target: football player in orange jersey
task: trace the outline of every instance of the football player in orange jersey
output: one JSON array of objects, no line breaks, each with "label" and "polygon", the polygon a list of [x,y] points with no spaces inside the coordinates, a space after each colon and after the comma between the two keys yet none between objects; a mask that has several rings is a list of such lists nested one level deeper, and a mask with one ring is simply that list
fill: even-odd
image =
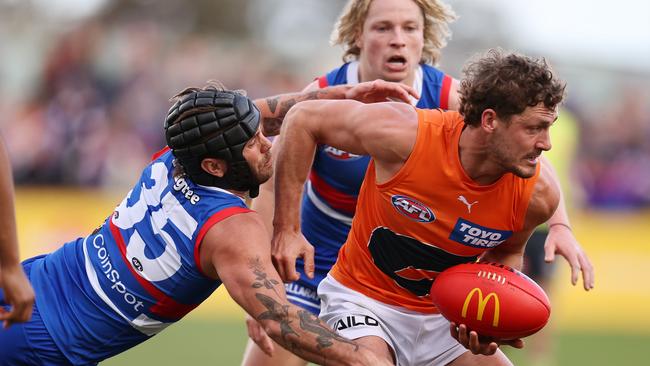
[{"label": "football player in orange jersey", "polygon": [[[379,355],[398,364],[419,365],[511,365],[510,361],[497,347],[502,344],[523,348],[523,340],[484,339],[464,325],[449,324],[437,311],[427,295],[437,273],[455,264],[482,259],[520,268],[526,241],[536,226],[550,218],[558,206],[560,191],[548,167],[540,162],[542,152],[551,149],[549,130],[557,117],[557,108],[564,96],[564,83],[556,79],[545,61],[492,49],[487,55],[467,65],[460,89],[460,112],[418,109],[402,103],[363,104],[349,101],[317,101],[297,104],[287,115],[277,147],[275,212],[273,247],[308,245],[300,230],[300,198],[317,142],[353,153],[372,157],[359,197],[351,231],[330,274],[318,287],[321,304],[321,318],[344,335],[372,348]],[[592,267],[580,247],[576,246],[569,252],[560,252],[578,272],[583,269],[585,288],[593,287]]]},{"label": "football player in orange jersey", "polygon": [[26,277],[19,260],[15,218],[14,214],[13,193],[13,185],[10,162],[4,145],[4,141],[0,136],[0,290],[4,291],[7,302],[13,307],[7,312],[0,306],[0,320],[6,328],[13,323],[28,321],[31,315],[34,298],[34,293]]},{"label": "football player in orange jersey", "polygon": [[[316,90],[323,86],[343,83],[350,84],[378,79],[400,82],[413,87],[421,93],[420,98],[411,100],[412,104],[420,108],[437,108],[457,110],[460,102],[458,92],[459,82],[435,67],[449,34],[448,23],[455,19],[455,13],[440,0],[349,0],[336,24],[332,36],[333,43],[343,46],[345,63],[307,86],[306,90]],[[320,151],[333,147],[320,147],[312,167],[317,176],[321,171],[325,176],[320,181],[329,182],[337,193],[343,193],[351,210],[335,205],[311,176],[302,211],[303,234],[309,239],[309,246],[296,247],[288,243],[273,248],[274,259],[284,280],[289,282],[286,287],[291,303],[318,314],[320,305],[316,292],[317,285],[333,265],[338,249],[343,243],[348,233],[358,190],[367,166],[367,157],[358,158],[365,159],[366,165],[356,161],[339,159],[330,166],[331,160]],[[586,290],[593,284],[593,272],[590,266],[578,268],[580,246],[570,230],[564,204],[560,203],[559,208],[549,221],[551,234],[545,249],[550,259],[557,252],[568,258],[572,269],[572,283],[576,283],[581,270]],[[307,364],[290,353],[274,346],[252,319],[247,318],[250,339],[260,344],[261,348],[249,340],[243,364],[247,366],[298,366]],[[253,203],[253,207],[264,216],[270,228],[273,214],[273,181],[261,186],[260,195]],[[339,149],[339,153],[349,155]],[[263,352],[274,353],[269,356]]]}]

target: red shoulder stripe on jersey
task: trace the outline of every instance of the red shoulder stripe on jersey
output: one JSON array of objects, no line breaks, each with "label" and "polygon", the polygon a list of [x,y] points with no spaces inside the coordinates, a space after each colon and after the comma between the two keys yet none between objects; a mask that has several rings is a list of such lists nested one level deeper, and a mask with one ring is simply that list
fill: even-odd
[{"label": "red shoulder stripe on jersey", "polygon": [[229,207],[218,212],[211,216],[205,223],[201,228],[196,239],[194,247],[194,257],[195,263],[200,273],[207,277],[203,271],[200,260],[200,248],[203,238],[207,233],[210,228],[219,222],[231,216],[242,213],[253,212],[250,209],[242,207]]},{"label": "red shoulder stripe on jersey", "polygon": [[327,183],[317,174],[312,170],[309,177],[313,188],[316,193],[325,199],[326,203],[335,209],[343,212],[349,215],[354,215],[357,201],[357,196],[351,195],[341,192]]},{"label": "red shoulder stripe on jersey", "polygon": [[441,91],[440,100],[440,108],[446,110],[450,109],[449,108],[449,94],[453,79],[448,75],[444,75]]},{"label": "red shoulder stripe on jersey", "polygon": [[319,88],[325,88],[329,86],[329,84],[326,76],[322,76],[318,78],[318,84]]},{"label": "red shoulder stripe on jersey", "polygon": [[127,267],[138,282],[150,295],[157,299],[157,303],[152,306],[151,309],[152,313],[161,316],[165,318],[177,320],[181,318],[199,305],[200,304],[183,304],[178,302],[164,293],[144,278],[138,273],[135,270],[126,256],[126,247],[124,239],[121,234],[120,229],[110,220],[109,225],[111,233],[117,244],[121,254],[122,258],[125,262]]},{"label": "red shoulder stripe on jersey", "polygon": [[152,155],[151,161],[153,161],[160,157],[161,156],[165,153],[171,149],[167,146],[165,147],[159,151]]}]

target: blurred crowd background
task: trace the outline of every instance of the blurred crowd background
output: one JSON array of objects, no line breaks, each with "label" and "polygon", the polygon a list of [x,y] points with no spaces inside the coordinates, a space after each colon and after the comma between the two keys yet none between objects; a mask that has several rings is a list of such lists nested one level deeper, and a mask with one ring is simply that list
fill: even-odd
[{"label": "blurred crowd background", "polygon": [[[329,34],[345,0],[158,0],[0,0],[0,131],[8,141],[17,185],[65,185],[118,188],[130,185],[151,154],[163,146],[162,123],[170,97],[187,86],[200,86],[210,79],[219,80],[231,89],[245,89],[252,98],[298,90],[339,63],[342,49],[328,45]],[[565,107],[576,118],[579,138],[571,168],[582,203],[588,207],[626,209],[650,206],[650,54],[650,24],[642,20],[648,5],[624,0],[617,9],[599,9],[599,2],[573,1],[571,6],[556,1],[526,2],[449,0],[460,17],[452,26],[453,35],[438,66],[457,78],[462,77],[462,65],[469,56],[495,46],[546,57],[568,84],[568,98]]]},{"label": "blurred crowd background", "polygon": [[[342,48],[329,46],[329,34],[346,0],[0,0],[0,130],[10,151],[17,188],[17,211],[22,258],[55,249],[62,243],[87,232],[101,222],[131,186],[152,154],[164,146],[162,123],[170,104],[168,99],[187,86],[203,86],[209,79],[220,81],[231,89],[245,89],[253,99],[298,90],[341,63]],[[575,233],[596,265],[596,290],[588,293],[569,285],[568,268],[562,263],[555,278],[553,321],[562,330],[557,341],[562,365],[610,365],[619,362],[620,353],[632,358],[627,364],[647,364],[644,347],[650,340],[650,282],[639,280],[649,276],[650,245],[646,233],[650,217],[650,1],[620,0],[614,3],[603,0],[446,0],[460,17],[451,26],[452,36],[437,67],[459,79],[467,58],[495,46],[546,58],[568,85],[568,96],[552,133],[554,146],[549,155],[561,174],[564,192],[570,199]],[[238,364],[245,338],[241,312],[223,290],[196,311],[198,318],[182,323],[146,347],[127,352],[136,361],[117,358],[112,364],[174,364],[173,357],[205,363],[206,353],[220,364]],[[204,340],[202,353],[191,347],[177,347],[177,341],[195,345]],[[216,315],[232,320],[232,325],[205,321]],[[223,362],[227,350],[232,360]]]}]

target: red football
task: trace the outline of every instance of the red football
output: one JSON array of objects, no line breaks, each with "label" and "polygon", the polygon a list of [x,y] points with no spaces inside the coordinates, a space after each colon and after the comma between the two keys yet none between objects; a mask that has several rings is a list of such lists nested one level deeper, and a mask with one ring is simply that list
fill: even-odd
[{"label": "red football", "polygon": [[506,340],[526,337],[538,331],[546,325],[550,315],[550,304],[547,296],[541,287],[521,272],[501,264],[481,262],[456,265],[445,270],[436,277],[430,292],[433,301],[443,316],[457,324],[463,324],[480,335]]}]

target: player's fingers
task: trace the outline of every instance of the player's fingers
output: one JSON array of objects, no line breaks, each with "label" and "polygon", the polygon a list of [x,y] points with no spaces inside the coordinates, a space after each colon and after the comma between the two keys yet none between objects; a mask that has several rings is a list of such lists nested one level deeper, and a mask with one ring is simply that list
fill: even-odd
[{"label": "player's fingers", "polygon": [[285,271],[285,267],[283,263],[281,261],[277,260],[275,266],[281,279],[285,282],[289,282],[287,280],[287,275]]},{"label": "player's fingers", "polygon": [[251,318],[246,320],[248,331],[249,336],[258,347],[265,353],[271,357],[273,356],[274,348],[273,344],[270,339],[266,333],[262,328],[261,325]]},{"label": "player's fingers", "polygon": [[394,98],[396,97],[401,101],[406,103],[410,103],[410,96],[413,96],[417,98],[417,93],[414,89],[403,84],[395,84],[394,86],[393,84],[392,97]]},{"label": "player's fingers", "polygon": [[277,257],[276,259],[277,263],[277,267],[278,273],[283,281],[284,282],[289,282],[293,281],[293,278],[291,278],[291,270],[290,266],[283,258]]},{"label": "player's fingers", "polygon": [[0,314],[0,319],[2,322],[2,327],[5,329],[9,328],[13,322],[12,317],[14,316],[14,312],[13,309],[9,311],[5,311],[4,313]]},{"label": "player's fingers", "polygon": [[574,287],[577,283],[580,275],[582,271],[581,265],[580,264],[577,259],[572,260],[571,263],[571,282]]},{"label": "player's fingers", "polygon": [[584,253],[579,259],[582,269],[583,285],[585,290],[590,290],[594,288],[595,282],[595,275],[593,266],[588,258]]},{"label": "player's fingers", "polygon": [[[420,97],[418,93],[415,89],[410,86],[402,84],[402,86],[410,96],[412,96],[417,99],[421,98]],[[410,100],[406,100],[409,101],[410,103]]]},{"label": "player's fingers", "polygon": [[278,260],[275,255],[272,255],[271,257],[272,263],[275,268],[281,276],[282,279],[282,273],[280,273],[281,270],[279,261]]},{"label": "player's fingers", "polygon": [[388,101],[405,102],[409,102],[408,92],[400,85],[401,84],[382,81],[381,83],[377,83],[373,84],[373,90],[372,90],[374,94],[372,99],[377,102]]},{"label": "player's fingers", "polygon": [[305,273],[309,279],[313,279],[314,277],[315,266],[314,257],[314,251],[313,247],[310,246],[310,247],[306,249],[303,260],[304,264],[304,269]]},{"label": "player's fingers", "polygon": [[545,254],[544,258],[545,262],[550,263],[554,261],[555,257],[555,245],[549,244],[545,245],[544,246],[544,250]]},{"label": "player's fingers", "polygon": [[392,96],[392,98],[387,98],[390,99],[395,99],[401,102],[408,103],[410,103],[409,95],[408,92],[401,88],[396,88]]},{"label": "player's fingers", "polygon": [[257,343],[257,339],[258,340],[260,335],[261,327],[257,321],[251,317],[247,317],[246,322],[247,329],[249,337],[254,341]]},{"label": "player's fingers", "polygon": [[457,323],[451,322],[450,325],[450,333],[452,337],[453,338],[457,340],[458,340],[459,335]]},{"label": "player's fingers", "polygon": [[467,331],[467,327],[463,324],[458,325],[458,336],[457,340],[465,347],[471,350],[469,342],[469,336]]},{"label": "player's fingers", "polygon": [[491,355],[495,353],[498,348],[498,344],[494,342],[490,342],[488,345],[482,344],[478,333],[474,331],[469,331],[469,341],[470,349],[473,354]]},{"label": "player's fingers", "polygon": [[513,339],[515,340],[511,340],[500,342],[503,344],[505,344],[511,346],[511,347],[520,349],[524,347],[524,341],[521,339]]},{"label": "player's fingers", "polygon": [[488,346],[486,350],[483,354],[489,356],[495,354],[498,348],[498,344],[495,342],[491,342]]},{"label": "player's fingers", "polygon": [[298,276],[295,270],[295,260],[296,256],[287,255],[283,253],[276,252],[272,254],[272,260],[281,278],[285,282],[291,282],[297,280]]},{"label": "player's fingers", "polygon": [[481,346],[478,335],[475,331],[470,331],[469,334],[469,348],[473,354],[481,354]]},{"label": "player's fingers", "polygon": [[255,342],[258,347],[266,354],[270,357],[272,357],[274,352],[274,348],[273,343],[268,336],[264,333],[265,334],[260,334],[256,341]]},{"label": "player's fingers", "polygon": [[270,357],[273,357],[274,353],[274,347],[273,343],[270,338],[267,335],[264,340],[259,344],[258,345],[262,351]]},{"label": "player's fingers", "polygon": [[364,92],[358,94],[361,98],[357,99],[363,102],[368,103],[378,102],[383,100],[385,95],[394,94],[391,90],[391,86],[387,83],[382,80],[375,80],[368,85],[366,89],[360,89]]},{"label": "player's fingers", "polygon": [[282,277],[285,282],[293,282],[299,279],[301,274],[296,271],[295,261],[292,262],[284,261],[282,265],[283,271],[285,275],[286,276]]}]

